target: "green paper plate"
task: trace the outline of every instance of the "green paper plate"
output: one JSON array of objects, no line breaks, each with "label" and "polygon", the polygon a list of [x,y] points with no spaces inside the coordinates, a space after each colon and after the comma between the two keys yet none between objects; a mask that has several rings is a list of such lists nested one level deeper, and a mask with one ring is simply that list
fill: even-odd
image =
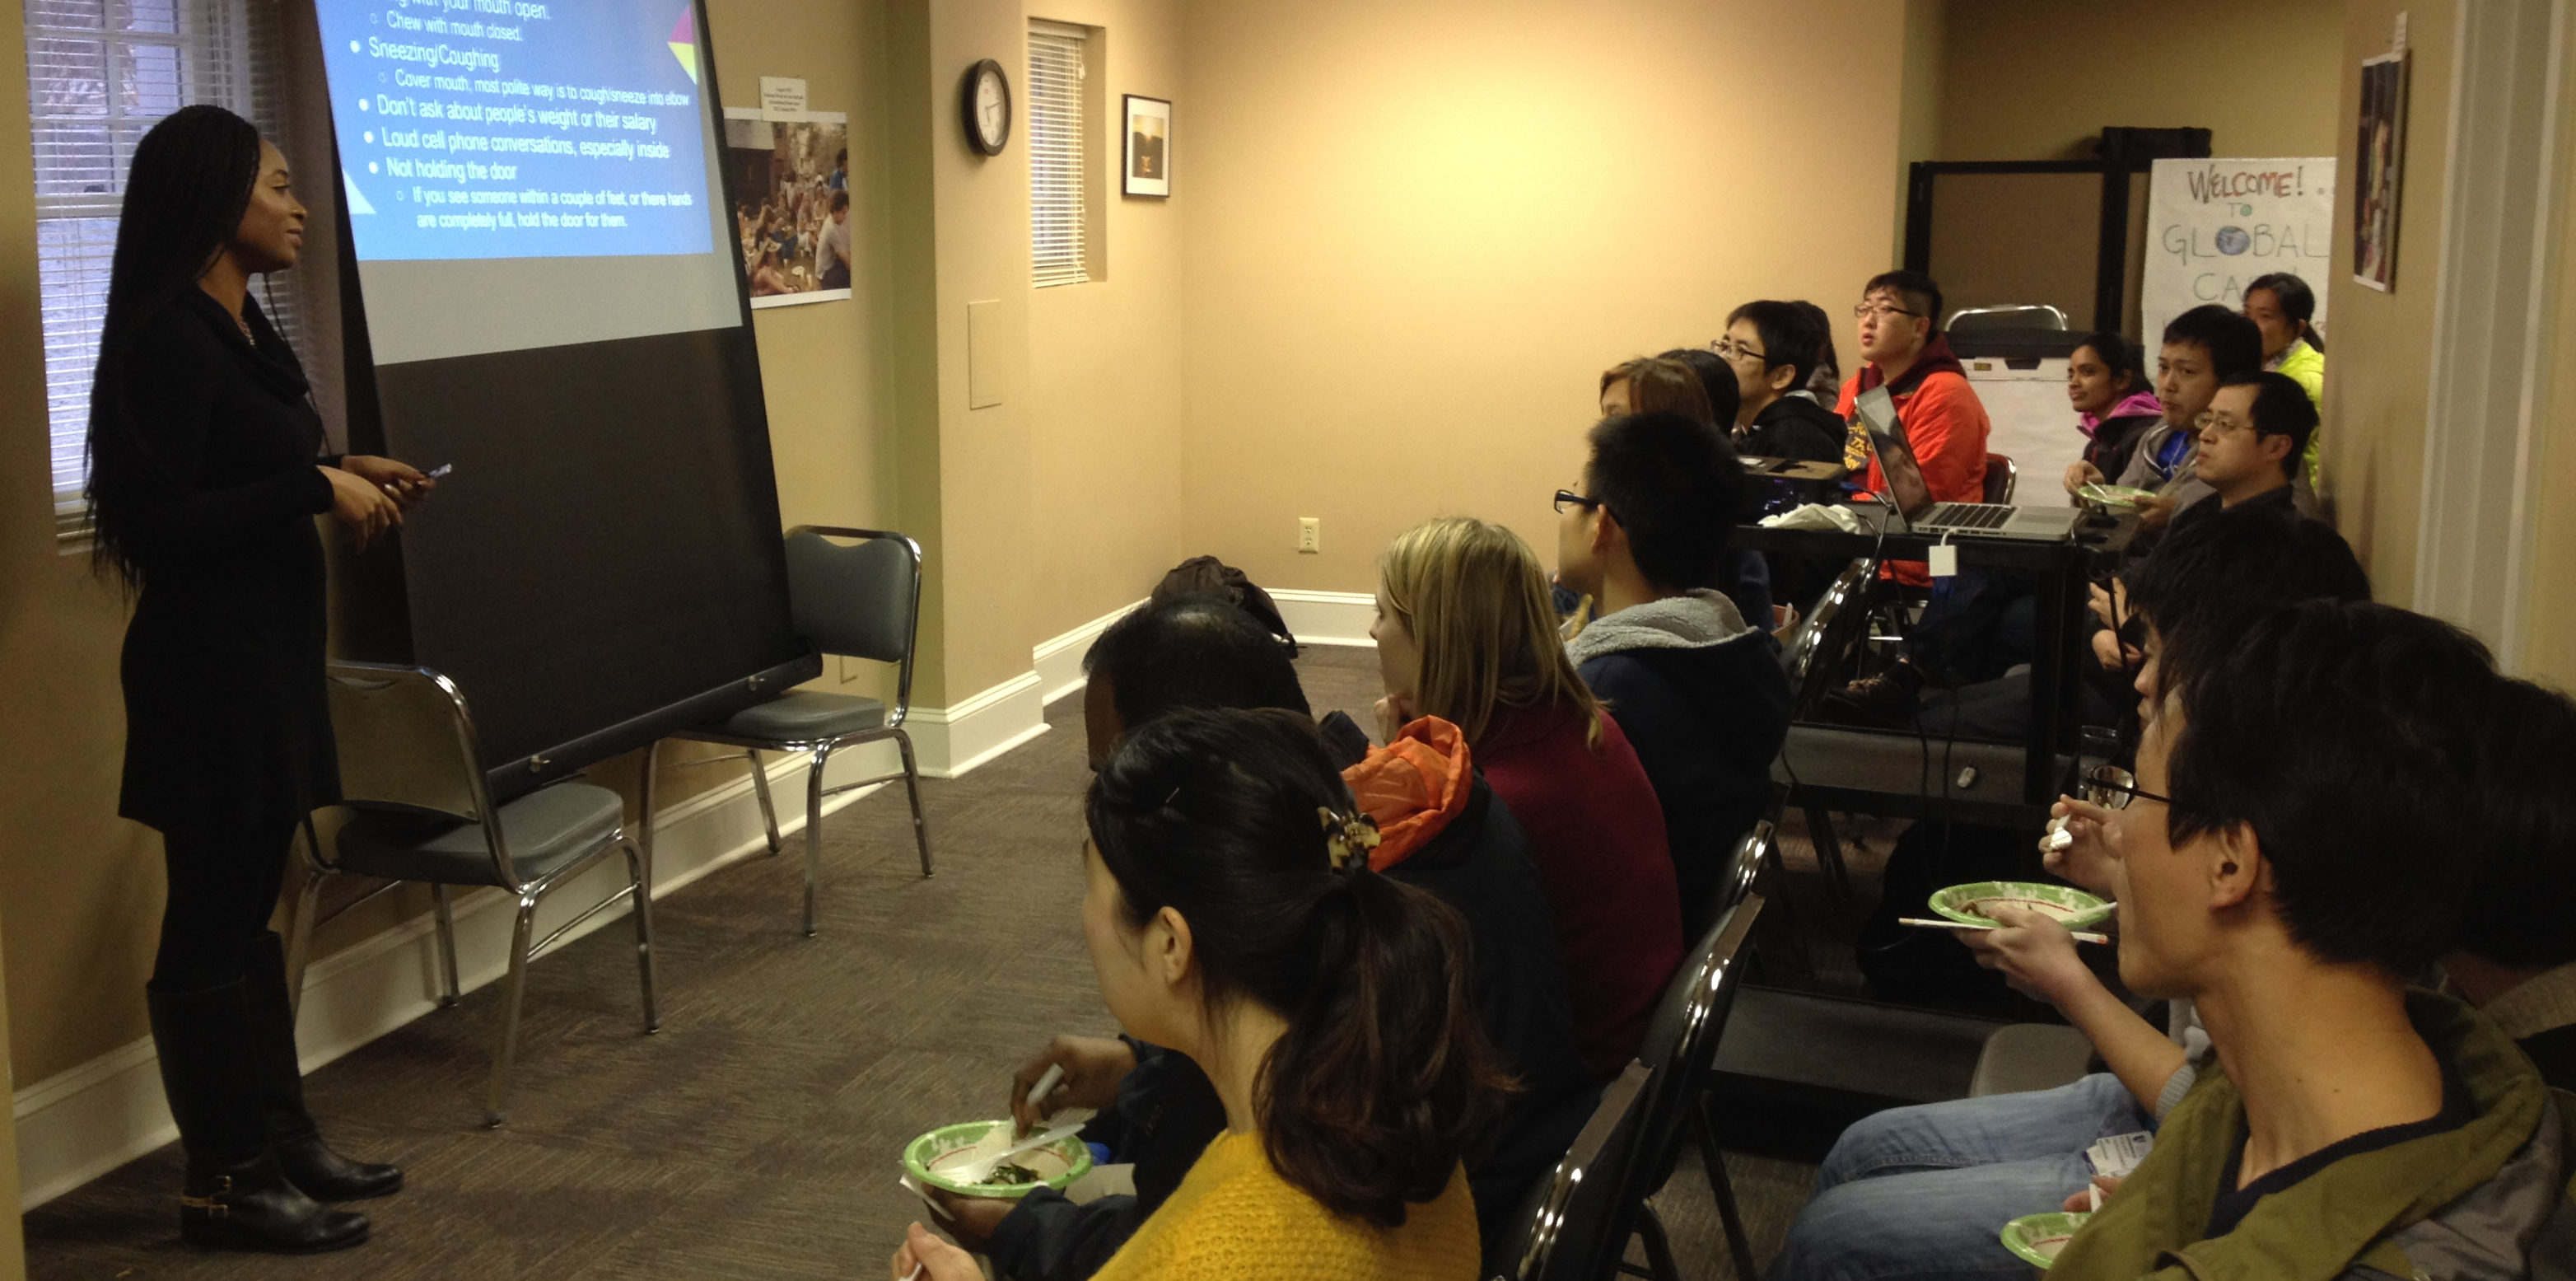
[{"label": "green paper plate", "polygon": [[969,1122],[941,1127],[916,1138],[903,1149],[902,1164],[909,1175],[921,1183],[961,1195],[986,1198],[1018,1199],[1041,1185],[1060,1191],[1086,1173],[1093,1166],[1090,1151],[1078,1136],[1070,1136],[1053,1145],[1017,1155],[1012,1161],[1032,1168],[1043,1176],[1039,1181],[1021,1184],[964,1184],[942,1175],[936,1167],[975,1145],[994,1126],[1010,1126],[1009,1120]]},{"label": "green paper plate", "polygon": [[2089,501],[2106,506],[2133,506],[2144,500],[2155,496],[2153,491],[2139,488],[2103,483],[2092,483],[2081,486],[2077,491],[2079,496]]},{"label": "green paper plate", "polygon": [[1994,925],[1993,919],[1971,909],[1975,904],[1996,899],[2053,916],[2072,930],[2100,922],[2113,914],[2113,905],[2081,890],[2048,884],[2019,882],[1978,882],[1949,887],[1933,893],[1928,902],[1931,910],[1951,920],[1967,924]]},{"label": "green paper plate", "polygon": [[2050,1268],[2059,1251],[2091,1216],[2088,1212],[2053,1212],[2026,1216],[2012,1220],[2001,1229],[1999,1235],[2002,1244],[2018,1257],[2044,1270]]}]

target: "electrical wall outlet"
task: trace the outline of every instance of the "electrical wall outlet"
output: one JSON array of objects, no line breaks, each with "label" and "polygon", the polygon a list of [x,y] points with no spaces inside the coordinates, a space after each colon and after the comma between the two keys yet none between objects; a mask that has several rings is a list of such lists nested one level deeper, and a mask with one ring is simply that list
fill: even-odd
[{"label": "electrical wall outlet", "polygon": [[1300,517],[1297,547],[1298,552],[1306,554],[1316,554],[1320,552],[1320,519],[1315,517]]}]

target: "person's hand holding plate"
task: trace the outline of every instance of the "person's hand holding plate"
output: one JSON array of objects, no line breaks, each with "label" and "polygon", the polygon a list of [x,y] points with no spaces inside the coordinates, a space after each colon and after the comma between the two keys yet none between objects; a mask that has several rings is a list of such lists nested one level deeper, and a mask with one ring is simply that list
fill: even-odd
[{"label": "person's hand holding plate", "polygon": [[2038,999],[2057,1005],[2060,995],[2075,990],[2079,985],[2099,982],[2077,956],[2075,940],[2067,927],[2038,912],[1991,903],[1981,910],[1998,925],[1994,930],[1961,933],[1958,938],[1975,953],[1979,966],[2000,971],[2013,988]]},{"label": "person's hand holding plate", "polygon": [[[2121,1177],[2098,1174],[2092,1177],[2091,1189],[2097,1192],[2105,1204],[2122,1182]],[[2062,1207],[2062,1211],[2068,1213],[2086,1212],[2094,1208],[2092,1192],[2077,1192],[2068,1197]]]},{"label": "person's hand holding plate", "polygon": [[1018,1200],[963,1196],[935,1186],[926,1188],[926,1193],[950,1216],[945,1228],[965,1249],[979,1254],[988,1252],[991,1239],[1003,1219],[1018,1205]]}]

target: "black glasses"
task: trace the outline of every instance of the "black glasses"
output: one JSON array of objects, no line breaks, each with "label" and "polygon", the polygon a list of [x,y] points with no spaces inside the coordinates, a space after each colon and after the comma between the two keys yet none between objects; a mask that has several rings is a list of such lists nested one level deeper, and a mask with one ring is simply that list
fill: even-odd
[{"label": "black glasses", "polygon": [[2133,800],[2145,800],[2171,805],[2171,798],[2138,789],[2133,773],[2113,765],[2101,765],[2087,772],[2081,788],[2085,800],[2106,809],[2119,810],[2127,808]]},{"label": "black glasses", "polygon": [[1757,359],[1762,362],[1766,370],[1785,362],[1774,360],[1765,352],[1757,350],[1745,344],[1722,338],[1710,343],[1710,350],[1725,360]]},{"label": "black glasses", "polygon": [[1553,495],[1553,507],[1557,513],[1562,514],[1567,511],[1569,504],[1581,506],[1585,508],[1606,508],[1606,504],[1570,490],[1560,489]]},{"label": "black glasses", "polygon": [[1855,305],[1853,312],[1854,318],[1867,318],[1874,315],[1882,319],[1892,315],[1900,315],[1912,317],[1921,317],[1921,313],[1890,304],[1863,302]]}]

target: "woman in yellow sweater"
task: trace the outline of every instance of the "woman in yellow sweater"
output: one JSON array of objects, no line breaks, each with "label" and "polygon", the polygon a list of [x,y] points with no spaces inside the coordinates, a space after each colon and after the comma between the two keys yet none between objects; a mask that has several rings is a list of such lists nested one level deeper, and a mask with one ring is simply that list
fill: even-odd
[{"label": "woman in yellow sweater", "polygon": [[[1170,1277],[1241,1281],[1329,1276],[1357,1281],[1473,1281],[1479,1266],[1477,1223],[1460,1159],[1465,1137],[1493,1116],[1510,1085],[1480,1030],[1469,995],[1464,923],[1440,900],[1369,870],[1376,830],[1358,808],[1310,720],[1279,710],[1176,713],[1135,730],[1097,774],[1086,801],[1084,933],[1106,1005],[1130,1036],[1188,1055],[1215,1085],[1229,1122],[1171,1197],[1097,1274],[1096,1281]],[[891,1262],[895,1280],[979,1281],[972,1257],[915,1225]]]}]

